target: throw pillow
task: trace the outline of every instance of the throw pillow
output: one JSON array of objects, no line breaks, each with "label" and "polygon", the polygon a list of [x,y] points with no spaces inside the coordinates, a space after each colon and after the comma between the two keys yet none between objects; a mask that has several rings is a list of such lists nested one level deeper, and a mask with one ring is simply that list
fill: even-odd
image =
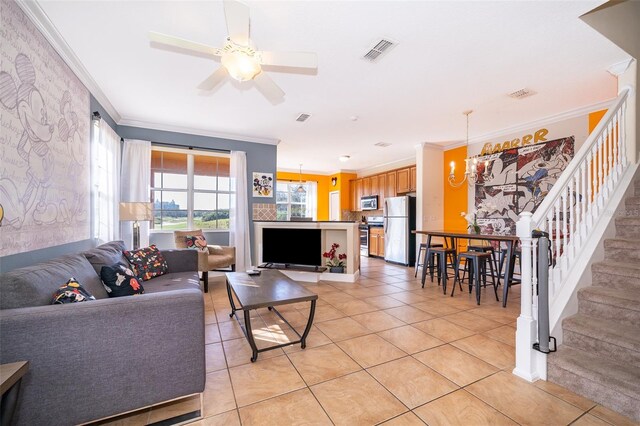
[{"label": "throw pillow", "polygon": [[82,302],[91,300],[95,300],[95,297],[85,290],[75,278],[70,278],[67,282],[58,289],[54,294],[52,304],[61,304]]},{"label": "throw pillow", "polygon": [[133,267],[134,274],[143,281],[149,280],[154,277],[166,274],[168,270],[168,266],[163,255],[154,244],[152,246],[133,251],[124,251],[123,253]]},{"label": "throw pillow", "polygon": [[126,296],[140,294],[144,293],[144,289],[142,285],[131,269],[121,263],[110,266],[102,266],[100,275],[104,286],[109,296],[114,297]]},{"label": "throw pillow", "polygon": [[208,252],[207,242],[204,236],[199,235],[197,236],[185,236],[185,241],[187,248],[191,249],[195,249],[202,252]]}]

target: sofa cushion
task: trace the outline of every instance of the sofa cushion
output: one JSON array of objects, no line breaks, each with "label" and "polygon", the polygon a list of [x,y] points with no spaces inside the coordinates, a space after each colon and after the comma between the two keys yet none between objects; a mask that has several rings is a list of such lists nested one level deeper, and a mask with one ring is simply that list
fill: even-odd
[{"label": "sofa cushion", "polygon": [[168,266],[162,254],[154,244],[148,247],[133,251],[124,251],[124,255],[132,266],[134,271],[139,278],[144,281],[167,273],[168,269]]},{"label": "sofa cushion", "polygon": [[91,300],[95,300],[95,297],[88,293],[75,278],[71,278],[55,292],[53,299],[52,304],[56,304],[77,303]]},{"label": "sofa cushion", "polygon": [[121,263],[109,266],[103,266],[101,270],[101,278],[107,292],[110,297],[114,297],[127,296],[141,294],[145,292],[140,280],[136,277],[133,271],[128,266]]},{"label": "sofa cushion", "polygon": [[144,282],[145,289],[145,293],[154,293],[172,290],[195,289],[200,289],[200,280],[197,272],[178,272],[176,273],[169,273]]},{"label": "sofa cushion", "polygon": [[91,264],[96,272],[97,275],[100,275],[103,266],[110,266],[119,263],[127,264],[128,262],[122,253],[125,249],[124,241],[112,241],[87,251],[83,253],[83,254]]},{"label": "sofa cushion", "polygon": [[61,284],[74,277],[81,283],[85,289],[97,299],[108,298],[107,294],[100,279],[89,262],[81,253],[58,257],[51,260],[11,271],[3,275],[0,279],[0,309],[8,309],[49,305],[52,297]]}]

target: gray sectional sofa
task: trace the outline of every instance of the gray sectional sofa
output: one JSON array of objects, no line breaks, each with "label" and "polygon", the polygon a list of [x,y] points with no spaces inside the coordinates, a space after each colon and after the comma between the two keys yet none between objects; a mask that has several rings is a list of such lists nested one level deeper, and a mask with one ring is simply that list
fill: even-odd
[{"label": "gray sectional sofa", "polygon": [[[13,420],[19,425],[71,425],[103,418],[183,396],[202,392],[205,386],[204,303],[197,272],[197,253],[193,250],[162,250],[168,265],[168,274],[142,282],[146,293],[141,295],[109,298],[99,278],[100,267],[122,261],[123,241],[109,243],[83,253],[68,255],[0,275],[0,363],[29,360],[29,370],[23,379]],[[98,300],[62,305],[51,305],[52,294],[71,277],[75,277]]]}]

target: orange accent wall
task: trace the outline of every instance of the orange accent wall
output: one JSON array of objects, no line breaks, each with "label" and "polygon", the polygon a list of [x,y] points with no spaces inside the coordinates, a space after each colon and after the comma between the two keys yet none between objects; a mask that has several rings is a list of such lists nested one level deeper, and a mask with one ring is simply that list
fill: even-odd
[{"label": "orange accent wall", "polygon": [[[318,183],[317,192],[318,199],[317,202],[317,220],[329,220],[329,200],[328,192],[334,190],[331,186],[331,176],[324,175],[308,174],[302,173],[302,181],[314,181]],[[293,172],[287,172],[277,171],[277,180],[297,182],[300,178],[300,174]]]},{"label": "orange accent wall", "polygon": [[603,109],[605,110],[596,111],[589,114],[588,119],[589,130],[589,134],[591,134],[600,121],[606,113],[608,109]]},{"label": "orange accent wall", "polygon": [[467,158],[467,149],[465,145],[464,147],[455,148],[444,152],[444,228],[447,231],[456,231],[465,232],[467,227],[466,222],[461,216],[460,212],[468,212],[468,192],[469,188],[466,182],[458,188],[452,187],[448,182],[448,178],[450,171],[450,165],[451,161],[455,161],[455,176],[458,183],[464,176],[464,159]]}]

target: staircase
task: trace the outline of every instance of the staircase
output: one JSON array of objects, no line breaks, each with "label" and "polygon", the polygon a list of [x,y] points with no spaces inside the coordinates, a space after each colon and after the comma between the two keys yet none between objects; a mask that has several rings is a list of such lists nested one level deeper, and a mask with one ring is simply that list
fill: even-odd
[{"label": "staircase", "polygon": [[625,199],[626,216],[616,218],[616,238],[604,240],[605,260],[592,265],[592,286],[580,289],[578,293],[578,313],[562,321],[564,341],[557,353],[549,355],[547,366],[547,379],[588,398],[634,419],[640,422],[640,179],[634,182],[634,196]]}]

